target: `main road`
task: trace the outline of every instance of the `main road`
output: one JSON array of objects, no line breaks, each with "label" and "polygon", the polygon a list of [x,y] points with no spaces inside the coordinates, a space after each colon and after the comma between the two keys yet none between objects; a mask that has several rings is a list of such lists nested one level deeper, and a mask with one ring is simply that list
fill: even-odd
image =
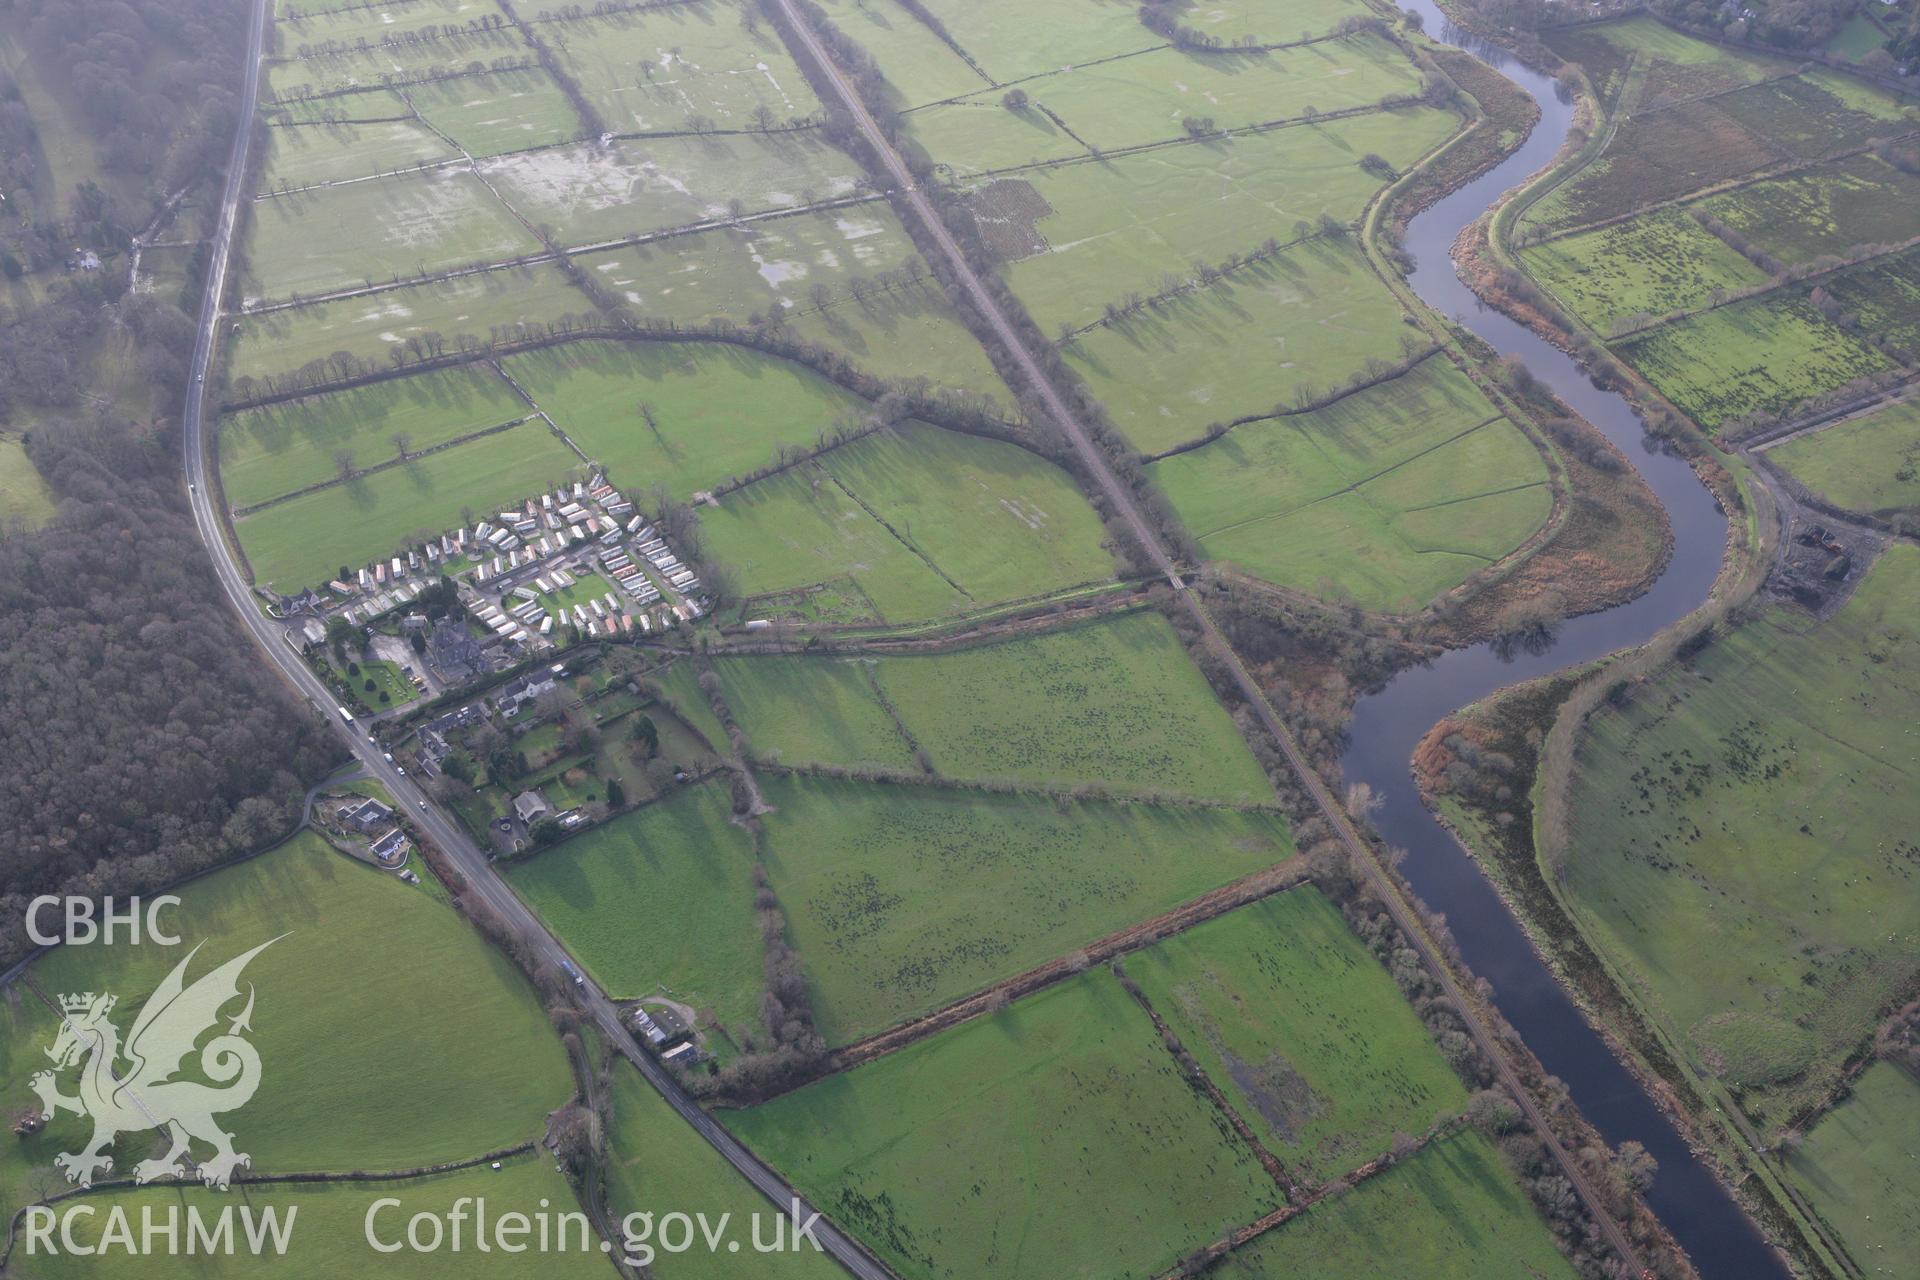
[{"label": "main road", "polygon": [[1145,518],[1108,459],[1070,409],[991,292],[986,287],[903,160],[793,0],[774,0],[786,24],[828,81],[834,97],[856,123],[911,217],[920,224],[1006,353],[1014,360],[1054,425],[1065,436],[1157,571],[1174,586],[1176,597],[1234,681],[1243,698],[1279,746],[1300,783],[1347,852],[1356,871],[1366,877],[1459,1015],[1615,1252],[1635,1274],[1642,1270],[1633,1246],[1605,1206],[1591,1182],[1549,1126],[1545,1114],[1518,1077],[1502,1048],[1431,944],[1424,928],[1350,818],[1312,766],[1196,595],[1189,588],[1159,534]]},{"label": "main road", "polygon": [[[213,240],[182,418],[185,471],[192,514],[221,586],[237,616],[284,679],[329,719],[368,775],[383,784],[425,837],[446,854],[474,891],[515,930],[534,940],[537,951],[552,965],[568,958],[564,948],[495,873],[485,853],[368,739],[337,718],[329,690],[284,639],[283,629],[264,614],[237,562],[211,495],[216,492],[207,439],[205,394],[218,335],[239,207],[245,195],[247,154],[257,102],[267,10],[271,0],[256,0],[251,14],[243,93]],[[782,1213],[796,1213],[803,1222],[813,1211],[792,1187],[760,1161],[696,1104],[674,1077],[636,1042],[603,990],[587,982],[578,993],[591,1019],[672,1107],[703,1138]],[[862,1247],[822,1217],[812,1231],[822,1248],[859,1280],[892,1280],[892,1273]],[[649,1208],[667,1212],[680,1206],[664,1202]]]}]

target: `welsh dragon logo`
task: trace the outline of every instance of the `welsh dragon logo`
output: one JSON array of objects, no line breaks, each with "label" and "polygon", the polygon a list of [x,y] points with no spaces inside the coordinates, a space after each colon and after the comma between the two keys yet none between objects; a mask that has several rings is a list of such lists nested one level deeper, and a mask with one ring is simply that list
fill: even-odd
[{"label": "welsh dragon logo", "polygon": [[[106,1152],[121,1132],[164,1129],[171,1148],[161,1157],[141,1161],[133,1171],[137,1183],[185,1176],[193,1140],[213,1146],[214,1155],[198,1163],[198,1176],[210,1187],[226,1189],[237,1169],[251,1165],[250,1156],[234,1151],[233,1138],[214,1119],[214,1114],[235,1111],[253,1098],[262,1076],[259,1054],[240,1033],[250,1030],[255,991],[247,985],[245,1008],[199,1050],[199,1070],[214,1085],[176,1078],[204,1033],[217,1025],[223,1007],[240,997],[240,972],[275,939],[244,953],[186,986],[185,973],[199,945],[171,971],[143,1006],[124,1042],[109,1016],[117,1001],[113,995],[89,993],[61,995],[62,1025],[48,1054],[56,1068],[37,1073],[29,1083],[42,1100],[44,1121],[64,1110],[93,1119],[94,1135],[79,1152],[57,1154],[54,1164],[77,1186],[90,1187],[97,1173],[112,1171],[113,1159]],[[61,1094],[57,1073],[79,1067],[78,1096]]]}]

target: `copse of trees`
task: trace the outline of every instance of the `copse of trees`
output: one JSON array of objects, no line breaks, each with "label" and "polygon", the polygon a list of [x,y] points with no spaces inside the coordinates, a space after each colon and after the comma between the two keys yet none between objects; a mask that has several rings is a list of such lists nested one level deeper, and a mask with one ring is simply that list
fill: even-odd
[{"label": "copse of trees", "polygon": [[29,454],[60,501],[55,520],[40,531],[0,539],[0,816],[9,837],[0,847],[0,966],[27,949],[21,925],[26,899],[41,893],[131,894],[150,892],[271,842],[297,823],[304,787],[339,761],[339,749],[269,673],[228,611],[181,499],[172,450],[122,421],[70,423],[34,433]]}]

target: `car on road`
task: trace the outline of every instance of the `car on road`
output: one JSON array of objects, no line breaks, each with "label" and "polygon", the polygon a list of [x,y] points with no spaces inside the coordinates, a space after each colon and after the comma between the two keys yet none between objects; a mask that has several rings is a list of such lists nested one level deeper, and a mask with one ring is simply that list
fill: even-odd
[{"label": "car on road", "polygon": [[426,810],[428,807],[427,803],[423,798],[417,802],[418,806],[421,810]]}]

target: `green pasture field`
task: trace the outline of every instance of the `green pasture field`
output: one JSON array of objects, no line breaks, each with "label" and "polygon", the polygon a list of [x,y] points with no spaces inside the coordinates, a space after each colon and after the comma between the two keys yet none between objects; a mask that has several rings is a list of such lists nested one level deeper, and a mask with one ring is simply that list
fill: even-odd
[{"label": "green pasture field", "polygon": [[734,570],[743,595],[763,595],[850,577],[883,620],[898,622],[956,612],[1110,578],[1115,570],[1097,518],[1064,472],[1016,446],[911,423],[827,454],[820,460],[728,494],[717,508],[700,508],[700,528],[708,556]]},{"label": "green pasture field", "polygon": [[469,171],[441,169],[254,202],[246,288],[249,298],[319,292],[539,252],[541,246]]},{"label": "green pasture field", "polygon": [[1796,174],[1755,184],[1706,200],[1699,206],[1745,235],[1757,247],[1789,264],[1805,263],[1826,254],[1843,254],[1859,245],[1899,243],[1914,234],[1913,210],[1920,201],[1920,177],[1911,176],[1868,153],[1830,162]]},{"label": "green pasture field", "polygon": [[541,36],[606,119],[608,129],[618,133],[676,133],[692,131],[692,118],[702,117],[724,130],[756,129],[755,112],[765,106],[776,125],[820,116],[822,106],[769,20],[758,21],[752,33],[745,28],[746,6],[694,0],[643,12],[623,12],[541,24]]},{"label": "green pasture field", "polygon": [[1920,1162],[1913,1153],[1920,1144],[1920,1082],[1894,1064],[1882,1062],[1870,1066],[1852,1085],[1848,1097],[1821,1119],[1786,1160],[1789,1173],[1813,1201],[1816,1210],[1837,1232],[1863,1272],[1871,1273],[1903,1256],[1911,1258],[1920,1247]]},{"label": "green pasture field", "polygon": [[672,662],[663,675],[656,677],[660,688],[695,731],[702,735],[713,748],[727,750],[728,736],[718,717],[713,713],[708,695],[697,683],[697,674],[689,659]]},{"label": "green pasture field", "polygon": [[880,658],[875,673],[910,731],[945,776],[1066,784],[1093,781],[1124,790],[1167,793],[1242,804],[1272,804],[1272,789],[1232,722],[1162,616],[1144,611],[1117,619],[940,655]]},{"label": "green pasture field", "polygon": [[593,306],[557,266],[547,263],[488,272],[367,295],[235,318],[227,361],[237,391],[246,391],[244,380],[278,377],[342,349],[367,361],[386,364],[389,351],[430,334],[440,334],[451,350],[453,336],[464,334],[483,340],[515,331],[517,327],[590,312]]},{"label": "green pasture field", "polygon": [[577,113],[557,83],[543,70],[523,70],[486,74],[412,86],[408,92],[414,106],[424,118],[476,157],[560,144],[580,137],[583,127]]},{"label": "green pasture field", "polygon": [[913,770],[915,764],[909,744],[872,689],[874,660],[854,658],[817,658],[790,656],[739,656],[716,658],[714,668],[721,678],[727,703],[756,756],[789,765],[826,765]]},{"label": "green pasture field", "polygon": [[[657,1220],[666,1213],[704,1214],[709,1225],[717,1225],[728,1215],[728,1239],[740,1241],[743,1253],[751,1247],[753,1216],[761,1215],[762,1241],[772,1241],[772,1217],[781,1211],[761,1196],[635,1072],[622,1065],[615,1069],[612,1091],[613,1121],[609,1127],[608,1198],[614,1221],[640,1233],[646,1224],[628,1215],[650,1213],[657,1224],[648,1239],[657,1253],[649,1269],[658,1280],[739,1280],[743,1264],[722,1245],[714,1252],[696,1235],[693,1248],[675,1254],[660,1249]],[[808,1244],[795,1251],[750,1255],[752,1276],[797,1280],[844,1280],[845,1273],[835,1262]]]},{"label": "green pasture field", "polygon": [[54,504],[52,495],[28,457],[20,440],[0,437],[0,527],[11,527],[18,523],[32,528],[42,524],[54,514]]},{"label": "green pasture field", "polygon": [[1769,452],[1769,457],[1826,500],[1844,508],[1887,517],[1920,512],[1920,401],[1908,400],[1792,440]]},{"label": "green pasture field", "polygon": [[1819,282],[1845,314],[1855,317],[1859,332],[1891,340],[1895,351],[1920,354],[1920,247],[1875,259],[1845,269]]},{"label": "green pasture field", "polygon": [[729,1030],[743,1024],[758,1028],[763,949],[755,914],[751,844],[744,830],[730,823],[730,800],[724,781],[694,786],[506,867],[507,879],[599,984],[621,998],[666,994],[709,1013]]},{"label": "green pasture field", "polygon": [[1162,617],[1144,611],[1115,620],[943,654],[869,659],[743,656],[716,660],[730,706],[757,752],[785,763],[913,768],[911,751],[873,687],[875,681],[941,777],[1057,784],[1098,783],[1129,791],[1166,793],[1241,804],[1272,803],[1272,790],[1235,729]]},{"label": "green pasture field", "polygon": [[1212,36],[1228,44],[1249,37],[1263,46],[1323,36],[1348,17],[1372,18],[1378,13],[1357,0],[1252,0],[1186,0],[1171,8],[1173,17],[1183,25]]},{"label": "green pasture field", "polygon": [[[621,486],[640,494],[662,484],[678,500],[766,464],[780,445],[811,445],[821,432],[864,413],[866,402],[800,366],[747,348],[718,343],[596,342],[576,343],[514,355],[503,362],[506,369],[567,434]],[[641,406],[649,406],[654,423],[650,428]]]},{"label": "green pasture field", "polygon": [[975,604],[1020,599],[1080,584],[1111,579],[1117,566],[1103,545],[1104,529],[1067,472],[1017,445],[909,422],[824,456],[824,468],[901,539],[937,564]]},{"label": "green pasture field", "polygon": [[932,104],[903,114],[907,137],[943,172],[966,176],[1089,157],[1092,153],[1064,127],[1047,113],[1044,80],[1029,90],[1034,101],[1017,111],[1007,110],[994,95]]},{"label": "green pasture field", "polygon": [[1884,47],[1889,39],[1884,32],[1862,13],[1855,13],[1828,42],[1825,50],[1828,54],[1857,62],[1874,50]]},{"label": "green pasture field", "polygon": [[[1185,137],[1183,119],[1206,117],[1223,129],[1299,118],[1306,115],[1373,105],[1389,95],[1418,95],[1419,75],[1397,46],[1376,35],[1362,34],[1300,47],[1238,56],[1165,49],[1047,77],[1030,88],[1035,99],[1060,114],[1080,137],[1103,151]],[[980,98],[997,102],[998,95],[989,89]]]},{"label": "green pasture field", "polygon": [[484,365],[471,365],[273,404],[225,416],[220,425],[219,450],[222,484],[228,503],[241,507],[337,477],[336,452],[351,452],[356,466],[366,468],[398,456],[393,436],[405,434],[410,452],[418,452],[451,439],[526,416],[528,409],[505,382]]},{"label": "green pasture field", "polygon": [[772,812],[764,817],[766,860],[796,948],[805,959],[817,1024],[832,1044],[855,1040],[1052,959],[1293,855],[1284,824],[1279,818],[1237,811],[1053,800],[952,788],[870,784],[784,775],[760,779]]},{"label": "green pasture field", "polygon": [[1699,1070],[1723,1077],[1762,1128],[1776,1133],[1807,1105],[1823,1100],[1846,1059],[1870,1038],[1885,1007],[1920,973],[1920,898],[1911,891],[1920,858],[1909,815],[1916,750],[1911,727],[1920,713],[1920,550],[1897,545],[1886,551],[1839,613],[1822,623],[1783,603],[1771,608],[1588,722],[1579,741],[1568,807],[1579,814],[1564,861],[1565,894],[1592,941]]},{"label": "green pasture field", "polygon": [[783,306],[800,313],[813,311],[812,290],[824,286],[833,302],[852,302],[849,283],[918,263],[917,253],[897,218],[882,200],[856,206],[777,217],[578,256],[577,261],[643,315],[697,323],[724,316],[741,322]]},{"label": "green pasture field", "polygon": [[[401,1169],[466,1158],[539,1136],[545,1113],[568,1098],[573,1086],[564,1052],[520,973],[447,906],[433,881],[415,888],[334,851],[315,835],[301,834],[283,848],[191,883],[169,919],[185,942],[179,947],[121,945],[59,948],[34,964],[33,978],[52,999],[69,992],[112,991],[121,998],[113,1020],[126,1034],[139,1004],[194,946],[205,945],[188,970],[188,983],[243,952],[277,937],[246,969],[243,981],[256,989],[251,1038],[264,1064],[258,1095],[230,1120],[256,1174]],[[57,1017],[17,985],[0,1002],[0,1049],[8,1110],[33,1102],[27,1077],[48,1065],[40,1046],[51,1043]],[[28,1170],[50,1164],[56,1152],[78,1150],[91,1126],[64,1112],[40,1133],[0,1147],[0,1207],[8,1214],[27,1198]],[[151,1133],[135,1133],[113,1149],[118,1174],[149,1154]],[[487,1053],[468,1052],[483,1028]]]},{"label": "green pasture field", "polygon": [[1666,209],[1638,218],[1527,248],[1520,253],[1527,270],[1568,308],[1604,336],[1617,323],[1640,314],[1653,317],[1706,304],[1715,290],[1736,290],[1769,282],[1766,274],[1681,210]]},{"label": "green pasture field", "polygon": [[953,41],[1000,85],[1162,45],[1164,41],[1137,21],[1137,7],[1124,0],[1086,0],[1070,4],[1033,5],[1025,0],[925,0],[925,7],[943,24]]},{"label": "green pasture field", "polygon": [[1718,308],[1660,327],[1616,344],[1615,352],[1633,366],[1665,396],[1707,431],[1754,411],[1778,413],[1861,375],[1886,368],[1887,358],[1822,318],[1803,293],[1783,291]]},{"label": "green pasture field", "polygon": [[1410,610],[1518,546],[1544,522],[1552,505],[1544,462],[1530,443],[1444,355],[1435,355],[1402,376],[1309,413],[1245,424],[1206,446],[1153,463],[1152,473],[1207,555],[1279,584],[1375,609]]},{"label": "green pasture field", "polygon": [[904,1279],[995,1276],[1015,1280],[1140,1280],[1167,1272],[1181,1255],[1261,1216],[1280,1202],[1278,1189],[1157,1040],[1150,1022],[1108,972],[1093,972],[753,1109],[722,1114],[724,1122],[840,1224],[867,1242]]},{"label": "green pasture field", "polygon": [[1621,124],[1603,155],[1535,204],[1526,215],[1530,224],[1555,229],[1580,225],[1631,212],[1662,200],[1681,196],[1760,169],[1780,164],[1789,158],[1768,144],[1747,119],[1726,106],[1728,98],[1684,103],[1664,110],[1632,116]]},{"label": "green pasture field", "polygon": [[1817,67],[1795,77],[1753,86],[1719,99],[1719,104],[1741,122],[1787,154],[1804,159],[1822,157],[1838,149],[1905,132],[1920,124],[1920,109],[1843,73]]},{"label": "green pasture field", "polygon": [[1002,273],[1045,332],[1095,322],[1106,304],[1121,301],[1128,292],[1157,293],[1169,273],[1186,278],[1196,262],[1218,267],[1230,254],[1253,252],[1268,237],[1284,243],[1312,233],[1323,213],[1351,224],[1383,183],[1356,163],[1363,154],[1378,154],[1399,169],[1410,165],[1456,131],[1457,119],[1447,112],[1417,106],[1296,128],[1239,135],[1203,145],[1182,145],[1112,157],[1099,162],[1064,164],[1016,175],[1031,185],[1052,210],[1032,225],[1046,248],[1007,264]]},{"label": "green pasture field", "polygon": [[731,571],[738,592],[749,599],[745,610],[752,616],[792,617],[793,611],[752,599],[825,583],[844,583],[844,603],[828,621],[905,621],[963,612],[969,599],[862,507],[816,463],[797,468],[728,494],[718,507],[698,510],[701,541],[706,557]]},{"label": "green pasture field", "polygon": [[1127,973],[1264,1143],[1299,1181],[1314,1186],[1388,1152],[1395,1132],[1423,1135],[1441,1114],[1456,1114],[1466,1106],[1467,1092],[1390,976],[1329,903],[1312,888],[1300,888],[1255,903],[1166,939],[1126,959]]},{"label": "green pasture field", "polygon": [[491,158],[480,165],[490,181],[534,224],[551,226],[562,245],[581,247],[726,218],[730,201],[738,199],[746,212],[798,208],[815,201],[852,194],[862,177],[852,158],[823,141],[816,131],[767,135],[721,135],[617,140],[609,146],[587,144]]},{"label": "green pasture field", "polygon": [[1402,305],[1349,241],[1313,240],[1237,271],[1207,288],[1175,296],[1138,314],[1085,332],[1062,350],[1066,359],[1100,399],[1127,441],[1142,452],[1158,452],[1203,435],[1210,424],[1266,412],[1286,403],[1303,385],[1325,394],[1361,368],[1366,359],[1401,360],[1401,335],[1424,336],[1403,321]]},{"label": "green pasture field", "polygon": [[898,106],[908,107],[967,94],[991,82],[984,74],[973,69],[957,52],[895,0],[827,0],[823,6],[831,21],[869,52],[898,96]]},{"label": "green pasture field", "polygon": [[269,148],[259,189],[268,192],[283,187],[296,188],[357,178],[458,158],[454,150],[428,129],[413,120],[362,124],[279,124],[268,128]]},{"label": "green pasture field", "polygon": [[1225,1280],[1398,1280],[1413,1275],[1425,1280],[1476,1280],[1490,1272],[1546,1280],[1570,1280],[1577,1274],[1555,1246],[1553,1237],[1491,1143],[1477,1133],[1465,1131],[1428,1146],[1409,1160],[1356,1187],[1313,1206],[1304,1215],[1263,1234],[1231,1255],[1211,1273]]},{"label": "green pasture field", "polygon": [[977,339],[968,330],[936,282],[929,278],[909,287],[871,295],[864,300],[843,299],[822,310],[805,311],[790,323],[797,336],[844,353],[857,368],[881,377],[904,381],[924,377],[937,386],[962,389],[994,399],[1003,414],[1014,414],[1013,397]]},{"label": "green pasture field", "polygon": [[399,466],[265,508],[235,522],[235,530],[259,584],[290,592],[331,579],[342,564],[355,567],[392,554],[411,537],[441,534],[463,523],[462,510],[482,512],[551,487],[580,468],[579,460],[537,420]]},{"label": "green pasture field", "polygon": [[[522,1242],[537,1250],[539,1214],[546,1214],[553,1240],[561,1238],[560,1214],[580,1214],[573,1191],[544,1152],[505,1159],[499,1171],[482,1166],[398,1181],[250,1185],[225,1196],[193,1185],[117,1190],[86,1199],[98,1215],[75,1219],[74,1239],[85,1247],[100,1245],[110,1206],[124,1208],[138,1243],[144,1209],[151,1209],[159,1225],[176,1206],[181,1214],[179,1253],[169,1253],[162,1236],[151,1254],[129,1253],[116,1244],[97,1256],[28,1256],[23,1242],[14,1255],[15,1269],[25,1265],[41,1280],[91,1280],[96,1277],[137,1276],[144,1280],[238,1280],[268,1269],[287,1280],[330,1280],[343,1275],[376,1273],[413,1280],[508,1280],[528,1274],[527,1256],[476,1248],[473,1199],[484,1198],[490,1225],[508,1213],[525,1213],[535,1226]],[[566,1247],[540,1252],[540,1275],[583,1280],[604,1276],[609,1267],[592,1228],[582,1216],[566,1227]],[[462,1250],[454,1252],[450,1233],[437,1253],[406,1247],[408,1220],[418,1212],[442,1218],[467,1198]],[[293,1228],[285,1255],[265,1264],[247,1248],[243,1212],[249,1207],[257,1215],[276,1209],[283,1224],[291,1217]],[[210,1225],[229,1207],[234,1210],[234,1253],[187,1255],[187,1215],[194,1207]],[[400,1253],[379,1253],[367,1242],[368,1214],[384,1198],[402,1202],[382,1208],[373,1220],[373,1235],[384,1245],[401,1245]],[[433,1239],[423,1227],[422,1241]]]}]

